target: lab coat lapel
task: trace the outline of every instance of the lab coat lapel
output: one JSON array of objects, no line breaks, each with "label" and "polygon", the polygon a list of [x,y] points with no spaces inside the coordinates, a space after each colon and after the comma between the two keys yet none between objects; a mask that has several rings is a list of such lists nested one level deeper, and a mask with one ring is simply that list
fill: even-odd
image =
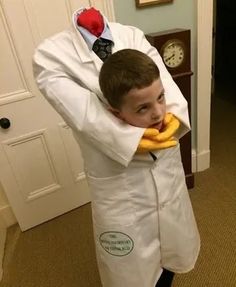
[{"label": "lab coat lapel", "polygon": [[[76,26],[72,25],[72,29],[73,31],[72,36],[72,40],[76,50],[83,64],[89,63],[93,62],[95,66],[97,71],[99,72],[103,63],[101,59],[92,51],[88,48],[87,44],[80,33],[75,27]],[[120,39],[119,30],[115,29],[113,26],[108,24],[111,31],[112,36],[114,43],[114,45],[112,49],[112,53],[114,53],[117,51],[125,48],[124,45]]]},{"label": "lab coat lapel", "polygon": [[87,44],[84,40],[81,34],[73,27],[71,28],[74,30],[72,34],[72,40],[75,48],[80,58],[82,63],[84,64],[93,62],[95,66],[97,71],[99,72],[101,68],[103,62],[102,61],[93,51],[88,48]]},{"label": "lab coat lapel", "polygon": [[120,38],[119,31],[116,29],[111,25],[110,26],[109,25],[111,32],[114,43],[113,50],[112,48],[112,53],[114,53],[125,48],[124,44],[121,40]]}]

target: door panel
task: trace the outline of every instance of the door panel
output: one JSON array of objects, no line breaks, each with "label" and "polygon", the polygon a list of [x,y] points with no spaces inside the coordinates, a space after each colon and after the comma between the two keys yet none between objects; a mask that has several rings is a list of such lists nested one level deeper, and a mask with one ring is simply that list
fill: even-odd
[{"label": "door panel", "polygon": [[54,191],[61,189],[58,178],[58,174],[56,171],[56,166],[53,162],[52,156],[50,154],[47,141],[45,135],[46,130],[43,130],[35,132],[17,138],[6,141],[2,143],[7,157],[11,163],[12,169],[20,191],[21,195],[25,201],[29,201],[46,195]]},{"label": "door panel", "polygon": [[[80,181],[80,180],[85,178],[85,176],[83,166],[83,161],[81,153],[79,147],[77,143],[74,139],[71,129],[65,124],[61,124],[60,126],[60,130],[66,154],[72,175],[75,183]],[[80,164],[82,165],[78,165],[78,162],[82,163]],[[75,151],[72,154],[71,151]]]}]

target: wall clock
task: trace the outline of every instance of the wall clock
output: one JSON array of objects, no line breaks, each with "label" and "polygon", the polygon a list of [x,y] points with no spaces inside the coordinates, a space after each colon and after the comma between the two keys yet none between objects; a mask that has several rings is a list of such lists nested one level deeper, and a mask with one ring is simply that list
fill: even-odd
[{"label": "wall clock", "polygon": [[[188,110],[191,115],[191,76],[194,74],[191,70],[191,51],[190,30],[186,29],[173,29],[155,33],[147,34],[146,37],[150,44],[156,48],[159,52],[167,68],[170,73],[186,99],[188,103]],[[186,177],[186,181],[188,188],[192,188],[194,185],[194,177],[192,171],[192,158],[191,135],[191,131],[180,140],[181,147],[181,151],[182,159]]]},{"label": "wall clock", "polygon": [[167,68],[173,77],[174,78],[182,73],[186,74],[187,73],[193,74],[191,71],[191,52],[190,45],[191,47],[190,34],[190,29],[170,29],[172,30],[167,30],[154,33],[147,34],[146,37],[150,44],[156,48],[159,52],[162,57],[165,64]]},{"label": "wall clock", "polygon": [[167,67],[170,68],[175,68],[181,65],[182,63],[185,59],[185,47],[183,42],[177,39],[173,39],[168,41],[164,44],[164,45],[161,50],[161,54],[164,62]]}]

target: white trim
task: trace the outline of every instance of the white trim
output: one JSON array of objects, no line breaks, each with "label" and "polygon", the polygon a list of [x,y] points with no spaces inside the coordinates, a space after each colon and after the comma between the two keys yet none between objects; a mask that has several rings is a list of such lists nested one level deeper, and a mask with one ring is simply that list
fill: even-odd
[{"label": "white trim", "polygon": [[196,161],[196,171],[199,172],[209,168],[210,166],[210,150],[204,150],[206,151],[202,151],[202,152],[197,154]]},{"label": "white trim", "polygon": [[9,206],[11,205],[6,205],[2,207],[0,207],[0,221],[3,226],[3,227],[7,228],[17,223],[17,221],[14,215],[11,207]]},{"label": "white trim", "polygon": [[211,74],[212,52],[212,39],[213,17],[213,0],[198,0],[197,5],[198,14],[197,17],[197,85],[197,150],[196,152],[197,156],[196,158],[197,162],[196,166],[198,171],[203,170],[209,168],[210,164],[210,117],[211,95]]},{"label": "white trim", "polygon": [[6,206],[0,207],[0,281],[2,280],[3,272],[2,264],[4,256],[5,246],[7,230],[7,228],[16,223],[17,223],[15,216],[14,217],[11,207],[8,205],[4,205]]},{"label": "white trim", "polygon": [[34,95],[28,91],[24,90],[21,90],[12,92],[8,93],[2,94],[0,96],[0,106],[3,105],[19,101],[24,100],[29,98],[34,97]]},{"label": "white trim", "polygon": [[210,167],[210,150],[204,151],[199,154],[198,155],[195,149],[193,149],[192,152],[192,172],[194,173],[202,171]]},{"label": "white trim", "polygon": [[110,22],[115,22],[115,16],[113,0],[90,0],[90,6],[96,7],[98,10],[102,11],[103,14],[107,17]]},{"label": "white trim", "polygon": [[104,3],[106,11],[107,11],[107,14],[110,22],[115,22],[115,16],[114,7],[113,0],[105,0],[105,3]]},{"label": "white trim", "polygon": [[197,172],[197,159],[196,150],[194,149],[192,149],[192,171],[193,173]]}]

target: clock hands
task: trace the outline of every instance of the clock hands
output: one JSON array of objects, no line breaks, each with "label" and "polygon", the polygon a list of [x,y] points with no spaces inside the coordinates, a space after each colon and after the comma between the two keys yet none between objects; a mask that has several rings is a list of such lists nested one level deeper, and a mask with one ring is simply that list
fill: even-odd
[{"label": "clock hands", "polygon": [[164,59],[167,61],[168,61],[174,57],[175,55],[175,53],[174,53],[169,57]]}]

